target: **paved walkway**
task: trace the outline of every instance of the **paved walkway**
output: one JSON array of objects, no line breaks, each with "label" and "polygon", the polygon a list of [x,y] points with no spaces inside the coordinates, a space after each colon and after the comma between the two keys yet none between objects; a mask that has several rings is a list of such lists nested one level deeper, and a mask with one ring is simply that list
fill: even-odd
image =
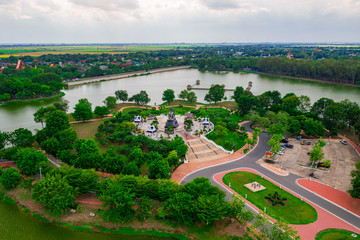
[{"label": "paved walkway", "polygon": [[289,173],[286,171],[280,169],[276,167],[266,164],[259,164],[263,167],[266,168],[271,171],[275,173],[276,174],[284,176],[287,176]]},{"label": "paved walkway", "polygon": [[[292,225],[298,232],[301,237],[306,240],[315,239],[316,234],[320,231],[330,228],[338,228],[348,230],[360,234],[360,229],[357,228],[349,224],[315,204],[314,204],[306,199],[304,199],[300,196],[286,188],[282,186],[282,190],[283,189],[289,192],[295,196],[302,199],[313,207],[314,207],[318,215],[318,219],[314,223],[303,225]],[[227,190],[236,195],[239,196],[236,192],[222,182],[223,176],[230,172],[241,171],[251,172],[259,175],[263,175],[255,170],[247,168],[237,168],[239,169],[234,169],[213,175],[213,179]],[[257,207],[245,199],[243,199],[246,203],[258,212],[261,211]],[[266,179],[278,186],[279,184],[266,176],[262,176]],[[274,219],[271,220],[274,221]]]},{"label": "paved walkway", "polygon": [[306,179],[299,179],[297,182],[298,184],[312,192],[313,192],[330,201],[346,209],[359,216],[360,216],[360,199],[356,199],[351,197],[349,193],[338,190],[320,183]]}]

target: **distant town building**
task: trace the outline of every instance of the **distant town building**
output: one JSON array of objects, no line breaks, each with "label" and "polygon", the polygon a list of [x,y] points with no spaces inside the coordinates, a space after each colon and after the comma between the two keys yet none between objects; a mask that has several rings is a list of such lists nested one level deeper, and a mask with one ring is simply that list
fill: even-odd
[{"label": "distant town building", "polygon": [[293,55],[289,49],[287,56],[288,59],[292,59],[293,57]]},{"label": "distant town building", "polygon": [[104,65],[101,65],[99,68],[102,70],[108,70],[109,69],[108,66]]},{"label": "distant town building", "polygon": [[18,61],[15,69],[18,70],[22,70],[26,67],[25,66],[22,60],[19,59]]}]

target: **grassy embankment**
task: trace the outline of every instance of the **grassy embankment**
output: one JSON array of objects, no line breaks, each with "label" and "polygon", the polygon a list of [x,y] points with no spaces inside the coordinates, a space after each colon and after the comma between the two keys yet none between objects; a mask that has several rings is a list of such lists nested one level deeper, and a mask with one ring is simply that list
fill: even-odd
[{"label": "grassy embankment", "polygon": [[[341,229],[327,229],[322,231],[317,234],[315,239],[318,240],[351,240],[356,239],[360,237],[360,234],[356,234],[350,231],[345,230]],[[354,237],[350,235],[354,234],[358,237]]]},{"label": "grassy embankment", "polygon": [[[174,239],[189,239],[187,236],[191,239],[208,240],[206,239],[223,240],[249,240],[254,239],[253,235],[245,233],[244,228],[235,221],[231,222],[227,219],[215,223],[210,225],[196,224],[189,226],[175,223],[169,219],[163,220],[153,215],[148,219],[144,221],[139,221],[135,218],[129,222],[116,224],[105,221],[101,216],[101,211],[92,205],[82,204],[82,210],[73,214],[67,213],[63,214],[59,217],[54,217],[48,210],[43,208],[40,204],[34,204],[34,201],[30,199],[30,191],[23,189],[20,184],[15,188],[6,192],[6,196],[3,192],[5,190],[0,186],[0,202],[12,205],[21,204],[19,209],[33,215],[36,218],[44,222],[56,224],[62,227],[70,228],[79,232],[98,232],[115,234],[113,238],[116,238],[116,234],[131,235],[140,235],[160,237],[171,237]],[[88,216],[90,212],[96,213],[96,217],[90,218]]]},{"label": "grassy embankment", "polygon": [[[233,189],[243,197],[247,194],[247,200],[256,205],[259,209],[264,210],[264,207],[266,207],[266,214],[273,218],[278,220],[280,219],[287,223],[292,224],[308,224],[312,223],[317,220],[317,213],[315,209],[307,203],[298,198],[286,191],[275,185],[269,181],[256,174],[247,172],[232,172],[234,173],[229,173],[224,176],[223,180],[226,185],[230,185],[228,184],[231,183],[231,188]],[[264,197],[270,194],[274,194],[275,190],[281,196],[287,199],[284,206],[280,205],[272,206],[271,202]],[[265,189],[258,192],[253,192],[244,186],[245,184],[254,182],[255,181],[259,183],[267,189]]]}]

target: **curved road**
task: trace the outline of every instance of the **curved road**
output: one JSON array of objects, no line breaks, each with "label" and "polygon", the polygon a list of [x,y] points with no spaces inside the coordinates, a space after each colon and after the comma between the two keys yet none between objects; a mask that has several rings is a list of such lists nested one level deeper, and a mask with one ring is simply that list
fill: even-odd
[{"label": "curved road", "polygon": [[[181,184],[188,182],[197,177],[205,177],[209,178],[212,184],[218,186],[227,193],[226,199],[229,199],[232,194],[223,187],[214,181],[213,176],[218,173],[238,168],[251,168],[266,176],[287,188],[290,190],[315,204],[345,221],[360,229],[360,217],[357,216],[330,202],[297,185],[296,180],[302,178],[296,175],[289,173],[289,176],[284,176],[278,175],[267,169],[262,167],[255,162],[264,156],[265,151],[269,150],[267,143],[271,136],[263,132],[259,137],[259,142],[254,150],[244,157],[234,161],[202,169],[192,173],[186,176],[182,179]],[[253,131],[250,127],[250,123],[245,123],[244,126],[249,133]],[[254,209],[246,207],[254,212]]]}]

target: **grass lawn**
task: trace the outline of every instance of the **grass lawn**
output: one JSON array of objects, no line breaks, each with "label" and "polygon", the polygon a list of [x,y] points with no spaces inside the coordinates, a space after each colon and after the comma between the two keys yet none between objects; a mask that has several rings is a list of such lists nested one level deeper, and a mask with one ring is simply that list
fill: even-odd
[{"label": "grass lawn", "polygon": [[106,120],[100,120],[98,121],[89,122],[81,123],[75,123],[71,124],[71,127],[77,132],[78,136],[78,138],[93,139],[95,139],[95,135],[97,131],[98,126]]},{"label": "grass lawn", "polygon": [[317,234],[315,239],[318,240],[351,240],[360,238],[360,234],[356,234],[357,236],[356,238],[350,235],[355,233],[353,233],[353,232],[341,229],[327,229],[322,231]]},{"label": "grass lawn", "polygon": [[144,108],[134,107],[129,107],[131,108],[127,108],[123,109],[122,113],[125,114],[126,114],[132,111],[138,111],[138,110],[142,111],[143,109]]},{"label": "grass lawn", "polygon": [[238,107],[237,103],[234,101],[225,101],[223,102],[219,102],[215,104],[210,104],[206,106],[211,107],[224,107],[229,108],[233,110],[236,110]]},{"label": "grass lawn", "polygon": [[[247,200],[255,205],[262,210],[266,207],[266,213],[270,216],[275,219],[280,219],[287,223],[292,224],[306,224],[313,223],[317,218],[317,213],[315,209],[307,203],[296,197],[267,180],[256,174],[247,172],[232,172],[234,173],[229,173],[224,176],[223,181],[228,186],[230,181],[232,189],[233,189],[243,197],[247,194]],[[269,194],[274,194],[275,191],[277,191],[279,195],[287,199],[284,206],[280,205],[272,206],[272,204],[264,198]],[[255,193],[251,191],[243,185],[256,181],[265,187],[266,189]]]},{"label": "grass lawn", "polygon": [[223,147],[227,150],[229,151],[233,150],[236,151],[242,148],[245,144],[245,139],[247,138],[247,134],[243,132],[235,131],[231,131],[222,126],[216,125],[215,124],[215,129],[205,137],[213,141],[217,144]]}]

